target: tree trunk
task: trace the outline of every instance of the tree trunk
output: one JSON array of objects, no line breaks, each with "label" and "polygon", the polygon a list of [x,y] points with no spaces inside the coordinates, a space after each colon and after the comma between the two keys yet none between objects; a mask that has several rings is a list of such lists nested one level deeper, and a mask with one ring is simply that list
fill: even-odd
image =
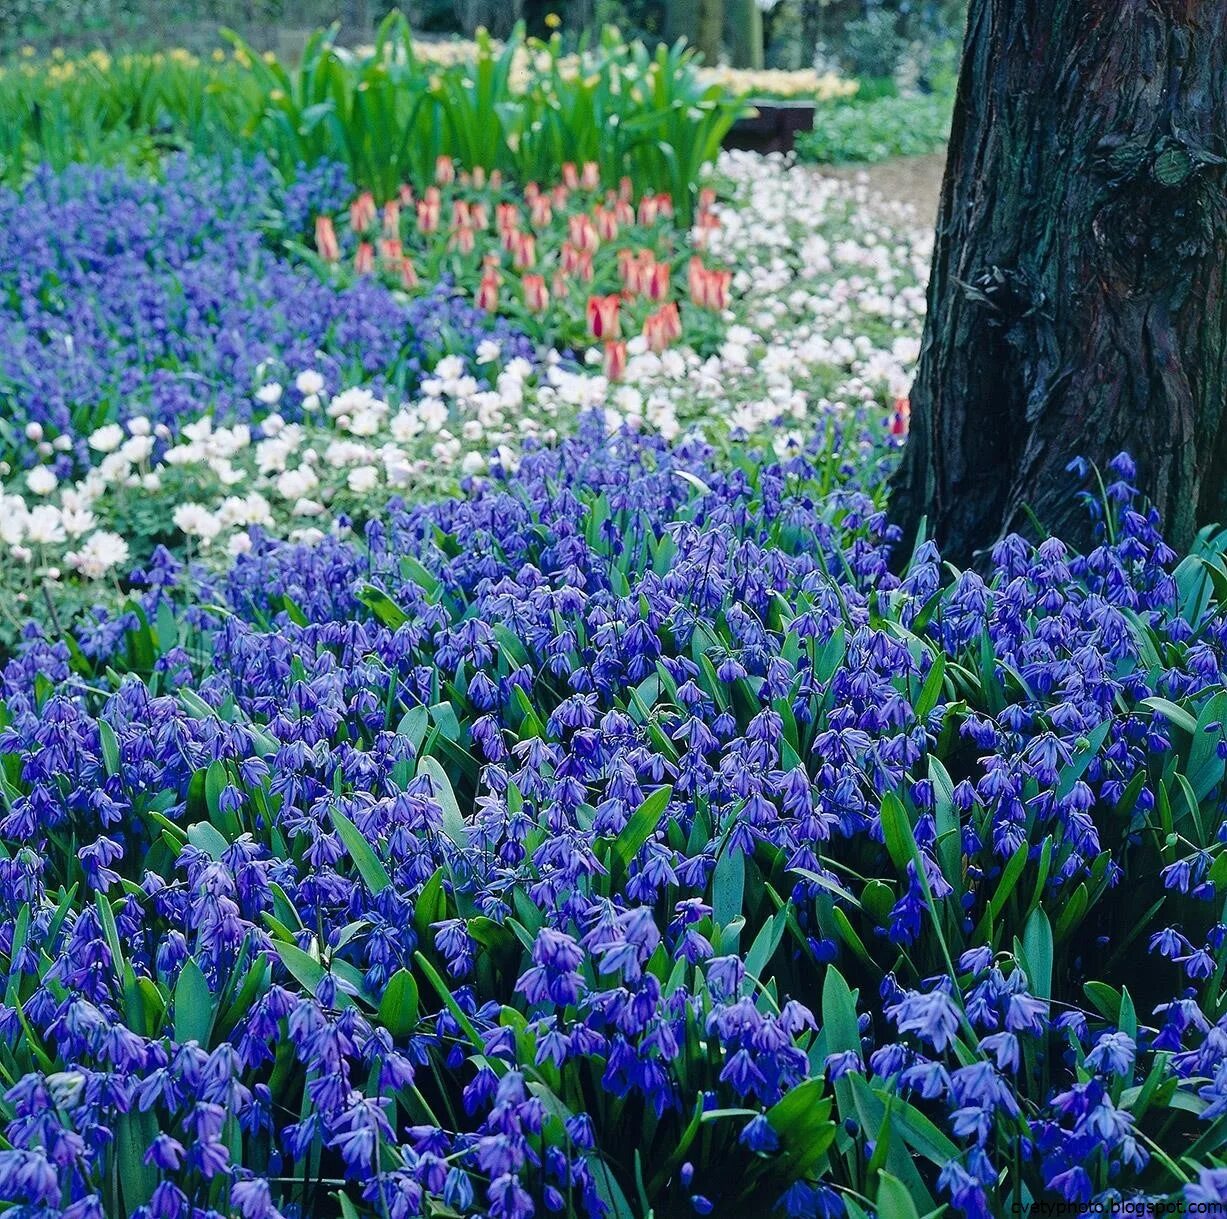
[{"label": "tree trunk", "polygon": [[665,7],[665,40],[672,44],[679,38],[684,38],[692,46],[697,45],[698,36],[699,6],[698,0],[667,0]]},{"label": "tree trunk", "polygon": [[732,0],[728,14],[727,27],[732,67],[758,70],[764,67],[764,41],[763,14],[757,0]]},{"label": "tree trunk", "polygon": [[1065,465],[1080,454],[1102,465],[1122,449],[1136,458],[1139,486],[1163,514],[1169,539],[1187,545],[1198,521],[1227,520],[1227,429],[1220,426],[1227,394],[1227,207],[1223,198],[1227,149],[1227,11],[1219,0],[972,0],[928,296],[928,316],[911,404],[911,433],[892,494],[892,515],[912,533],[923,516],[949,559],[963,563],[1007,532],[1038,528],[1085,545],[1091,528]]},{"label": "tree trunk", "polygon": [[719,63],[724,20],[724,0],[698,0],[698,16],[696,44],[706,64],[714,66]]}]

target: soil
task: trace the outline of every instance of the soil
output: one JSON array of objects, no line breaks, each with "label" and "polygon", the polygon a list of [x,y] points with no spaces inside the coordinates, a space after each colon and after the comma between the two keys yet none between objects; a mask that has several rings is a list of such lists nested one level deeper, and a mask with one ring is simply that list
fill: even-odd
[{"label": "soil", "polygon": [[865,181],[873,194],[890,203],[903,203],[915,209],[917,221],[927,225],[933,224],[936,219],[945,161],[944,152],[925,156],[900,158],[865,166],[821,166],[820,173],[851,181]]}]

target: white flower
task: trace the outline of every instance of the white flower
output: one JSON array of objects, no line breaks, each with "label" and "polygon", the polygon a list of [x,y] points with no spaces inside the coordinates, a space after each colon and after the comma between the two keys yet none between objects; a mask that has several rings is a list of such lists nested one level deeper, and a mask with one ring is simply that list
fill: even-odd
[{"label": "white flower", "polygon": [[128,420],[127,427],[131,436],[148,436],[152,430],[152,426],[150,420],[145,416],[141,415],[137,415]]},{"label": "white flower", "polygon": [[335,419],[345,415],[352,415],[362,410],[369,409],[377,402],[374,395],[370,390],[363,387],[352,387],[343,391],[331,400],[326,412],[329,417]]},{"label": "white flower", "polygon": [[50,505],[40,505],[31,510],[25,521],[25,536],[27,541],[37,545],[46,545],[63,542],[65,538],[61,514],[58,509]]},{"label": "white flower", "polygon": [[99,579],[116,567],[129,562],[129,544],[118,534],[108,531],[97,531],[91,535],[78,551],[65,554],[65,561],[87,579]]},{"label": "white flower", "polygon": [[426,398],[418,406],[418,413],[427,431],[436,432],[440,431],[447,422],[448,411],[443,402],[436,398]]},{"label": "white flower", "polygon": [[282,386],[276,382],[269,382],[260,387],[255,394],[256,400],[265,406],[275,406],[280,402],[283,391]]},{"label": "white flower", "polygon": [[300,466],[296,469],[281,472],[276,481],[277,492],[284,500],[297,500],[304,496],[318,485],[319,480],[313,470],[306,466]]},{"label": "white flower", "polygon": [[138,464],[148,459],[152,454],[154,442],[152,437],[146,434],[137,434],[125,441],[118,451],[128,461],[134,464]]},{"label": "white flower", "polygon": [[238,531],[227,540],[227,552],[232,558],[249,552],[253,545],[250,534],[246,531]]},{"label": "white flower", "polygon": [[423,429],[423,420],[420,414],[406,410],[400,410],[389,420],[389,430],[394,440],[399,443],[407,443],[421,433]]},{"label": "white flower", "polygon": [[316,517],[322,515],[326,510],[322,503],[303,497],[296,501],[291,511],[294,516]]},{"label": "white flower", "polygon": [[434,376],[446,382],[458,380],[464,373],[465,366],[463,358],[457,355],[450,355],[439,361],[434,370]]},{"label": "white flower", "polygon": [[40,465],[33,468],[26,474],[25,483],[32,494],[43,496],[50,494],[57,488],[58,480],[55,474],[49,467]]},{"label": "white flower", "polygon": [[44,434],[44,430],[41,424],[36,421],[31,421],[26,424],[24,431],[26,438],[31,441],[36,442],[43,440]]},{"label": "white flower", "polygon": [[206,545],[221,533],[221,523],[208,509],[198,503],[185,503],[176,507],[172,515],[173,523],[186,535],[197,537]]},{"label": "white flower", "polygon": [[496,361],[501,353],[501,345],[494,340],[486,339],[479,342],[476,351],[476,361],[480,366]]},{"label": "white flower", "polygon": [[486,465],[486,461],[483,455],[479,451],[471,450],[465,454],[461,464],[462,471],[466,474],[475,474],[485,469]]},{"label": "white flower", "polygon": [[75,509],[61,508],[61,521],[65,534],[70,537],[80,537],[87,533],[96,526],[96,517],[92,511],[81,508]]},{"label": "white flower", "polygon": [[323,391],[325,383],[321,374],[313,369],[307,369],[298,373],[295,382],[295,388],[304,396],[317,396]]},{"label": "white flower", "polygon": [[366,494],[374,490],[378,483],[378,471],[376,467],[369,465],[357,466],[348,473],[347,482],[350,490],[356,494]]}]

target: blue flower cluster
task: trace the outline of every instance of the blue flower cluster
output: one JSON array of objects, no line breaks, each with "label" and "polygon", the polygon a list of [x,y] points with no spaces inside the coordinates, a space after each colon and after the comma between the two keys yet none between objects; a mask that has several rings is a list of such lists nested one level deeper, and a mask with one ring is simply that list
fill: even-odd
[{"label": "blue flower cluster", "polygon": [[2,1196],[17,1217],[387,1216],[828,1216],[997,1215],[1036,1201],[1227,1201],[1227,1069],[1224,758],[1227,575],[1206,557],[1175,563],[1117,461],[1101,507],[1103,543],[1087,554],[1005,538],[984,571],[950,572],[927,542],[897,574],[873,458],[828,485],[832,454],[858,451],[860,423],[832,424],[804,455],[719,463],[702,446],[603,433],[599,421],[454,500],[426,507],[392,503],[361,540],[261,546],[203,590],[163,554],[142,574],[146,593],[121,619],[98,618],[73,644],[34,632],[0,678],[0,881]]},{"label": "blue flower cluster", "polygon": [[[445,285],[409,304],[368,278],[343,288],[286,252],[286,243],[308,239],[312,219],[319,210],[339,207],[353,193],[341,169],[325,165],[306,172],[288,188],[266,162],[226,164],[175,157],[166,163],[161,181],[147,180],[121,170],[79,166],[62,173],[40,170],[20,192],[0,191],[0,447],[19,454],[23,426],[36,422],[51,436],[67,434],[80,446],[93,428],[140,414],[170,426],[211,412],[218,422],[249,417],[266,362],[294,371],[316,367],[331,392],[358,383],[390,384],[405,392],[445,353],[473,351],[483,338],[496,337],[509,355],[532,355],[531,343],[504,323],[494,322]],[[291,388],[280,409],[290,418],[298,407]],[[62,474],[72,469],[73,455],[59,457]]]}]

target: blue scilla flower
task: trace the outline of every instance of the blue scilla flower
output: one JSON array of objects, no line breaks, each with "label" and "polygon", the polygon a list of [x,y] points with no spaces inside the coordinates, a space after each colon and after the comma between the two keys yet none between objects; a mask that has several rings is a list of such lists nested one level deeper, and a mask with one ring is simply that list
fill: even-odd
[{"label": "blue scilla flower", "polygon": [[940,1052],[949,1045],[958,1029],[960,1020],[959,1008],[951,996],[947,982],[940,983],[928,992],[904,991],[899,1001],[885,1008],[885,1014],[894,1022],[901,1032],[912,1032]]}]

